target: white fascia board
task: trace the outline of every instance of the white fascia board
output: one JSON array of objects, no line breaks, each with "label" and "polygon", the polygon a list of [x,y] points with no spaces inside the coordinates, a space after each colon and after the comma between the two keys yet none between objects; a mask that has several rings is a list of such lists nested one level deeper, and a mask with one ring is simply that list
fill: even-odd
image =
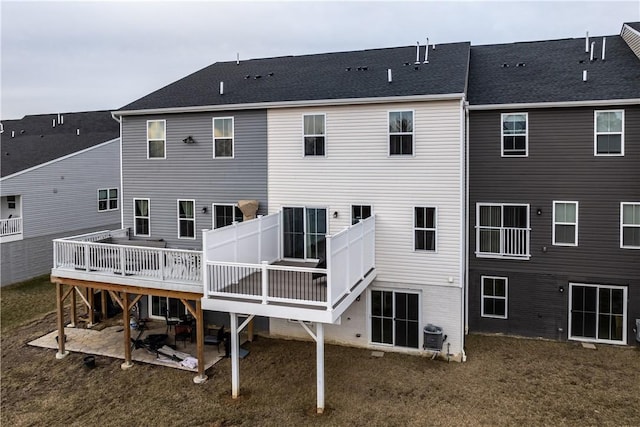
[{"label": "white fascia board", "polygon": [[87,152],[92,150],[97,149],[109,144],[120,140],[120,138],[114,138],[114,139],[89,147],[49,161],[32,167],[15,173],[4,177],[0,178],[0,182],[20,175],[59,162]]},{"label": "white fascia board", "polygon": [[640,99],[636,98],[634,99],[621,99],[599,100],[578,101],[556,102],[523,103],[496,104],[474,105],[470,105],[466,108],[470,110],[491,110],[516,109],[556,108],[583,107],[593,106],[596,107],[600,106],[621,105],[640,105]]},{"label": "white fascia board", "polygon": [[424,101],[457,100],[465,97],[465,93],[453,93],[451,94],[421,95],[382,97],[311,100],[272,102],[249,103],[239,104],[215,105],[171,108],[113,111],[111,115],[118,116],[161,114],[180,113],[189,113],[219,111],[262,109],[321,106],[376,104]]}]

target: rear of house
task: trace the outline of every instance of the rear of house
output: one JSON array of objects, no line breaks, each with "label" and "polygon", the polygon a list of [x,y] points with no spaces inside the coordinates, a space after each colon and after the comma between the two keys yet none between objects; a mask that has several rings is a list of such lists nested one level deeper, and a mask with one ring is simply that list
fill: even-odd
[{"label": "rear of house", "polygon": [[2,177],[0,181],[0,233],[2,275],[1,284],[5,285],[29,279],[49,272],[52,264],[52,239],[70,235],[118,227],[120,220],[120,151],[119,128],[108,111],[38,115],[26,116],[22,119],[3,121],[2,146]]},{"label": "rear of house", "polygon": [[471,330],[550,338],[634,345],[636,321],[640,315],[640,61],[621,36],[599,37],[472,47],[471,54],[469,133],[470,137],[469,240],[469,325]]}]

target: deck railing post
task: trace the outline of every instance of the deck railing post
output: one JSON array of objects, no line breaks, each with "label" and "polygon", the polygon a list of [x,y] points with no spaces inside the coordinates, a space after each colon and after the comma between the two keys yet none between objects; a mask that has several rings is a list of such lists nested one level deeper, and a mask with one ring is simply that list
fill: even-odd
[{"label": "deck railing post", "polygon": [[124,250],[124,246],[119,246],[118,249],[120,265],[121,275],[125,276],[126,274],[126,267]]},{"label": "deck railing post", "polygon": [[53,268],[56,268],[58,264],[57,250],[57,246],[58,246],[56,241],[53,241]]},{"label": "deck railing post", "polygon": [[202,231],[202,241],[201,264],[201,273],[203,284],[203,295],[208,298],[210,287],[209,282],[209,278],[207,270],[207,263],[208,259],[207,254],[207,234],[208,230],[204,229]]},{"label": "deck railing post", "polygon": [[333,268],[332,263],[333,256],[332,249],[331,236],[326,237],[326,244],[325,249],[326,253],[325,257],[326,257],[327,280],[326,297],[326,308],[329,309],[332,307],[332,291],[333,283],[332,272]]},{"label": "deck railing post", "polygon": [[159,251],[158,256],[160,279],[164,281],[165,279],[165,267],[166,259],[164,251]]},{"label": "deck railing post", "polygon": [[261,268],[262,290],[262,304],[267,304],[268,300],[268,261],[262,261],[261,264]]},{"label": "deck railing post", "polygon": [[258,256],[257,261],[259,262],[263,261],[262,256],[262,241],[263,223],[262,215],[258,215]]},{"label": "deck railing post", "polygon": [[89,258],[90,260],[89,251],[89,247],[88,243],[86,243],[82,246],[84,246],[84,250],[85,254],[84,253],[85,269],[86,271],[90,271]]}]

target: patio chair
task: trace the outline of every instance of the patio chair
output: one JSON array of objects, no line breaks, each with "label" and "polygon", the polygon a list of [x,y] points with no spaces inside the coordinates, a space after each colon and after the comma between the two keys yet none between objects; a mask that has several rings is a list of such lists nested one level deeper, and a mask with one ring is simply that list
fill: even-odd
[{"label": "patio chair", "polygon": [[179,319],[170,319],[169,315],[169,311],[165,308],[164,313],[166,324],[166,334],[168,334],[172,326],[174,329],[174,334],[175,332],[175,326],[179,323]]},{"label": "patio chair", "polygon": [[205,335],[204,340],[204,344],[207,345],[217,345],[218,351],[219,353],[220,349],[219,348],[221,343],[223,343],[224,339],[224,326],[225,325],[221,326],[216,335]]},{"label": "patio chair", "polygon": [[186,324],[179,324],[174,326],[175,335],[174,336],[174,344],[177,348],[177,341],[180,340],[183,342],[183,346],[186,347],[186,340],[189,339],[192,343],[192,329],[190,325]]}]

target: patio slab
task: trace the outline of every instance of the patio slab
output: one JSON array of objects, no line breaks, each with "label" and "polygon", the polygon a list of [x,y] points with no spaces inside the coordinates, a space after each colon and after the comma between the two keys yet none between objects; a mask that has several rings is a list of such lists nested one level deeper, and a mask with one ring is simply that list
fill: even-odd
[{"label": "patio slab", "polygon": [[[124,329],[122,325],[115,325],[99,330],[70,327],[65,327],[65,333],[66,337],[65,350],[75,352],[109,357],[124,360]],[[150,352],[143,348],[133,349],[131,355],[133,361],[175,368],[197,373],[197,368],[190,368],[182,365],[177,361],[166,358],[158,358],[155,353]],[[204,346],[205,371],[224,357],[224,352],[219,352],[217,346]],[[58,349],[56,340],[57,330],[55,330],[27,344],[32,346],[53,349]],[[177,351],[196,357],[196,343],[177,341]],[[152,325],[142,333],[140,339],[144,339],[147,335],[165,333],[166,329],[165,325],[158,323],[158,325]],[[170,333],[167,340],[168,344],[174,344],[174,335]],[[131,338],[136,338],[139,331],[135,330],[131,333]]]}]

